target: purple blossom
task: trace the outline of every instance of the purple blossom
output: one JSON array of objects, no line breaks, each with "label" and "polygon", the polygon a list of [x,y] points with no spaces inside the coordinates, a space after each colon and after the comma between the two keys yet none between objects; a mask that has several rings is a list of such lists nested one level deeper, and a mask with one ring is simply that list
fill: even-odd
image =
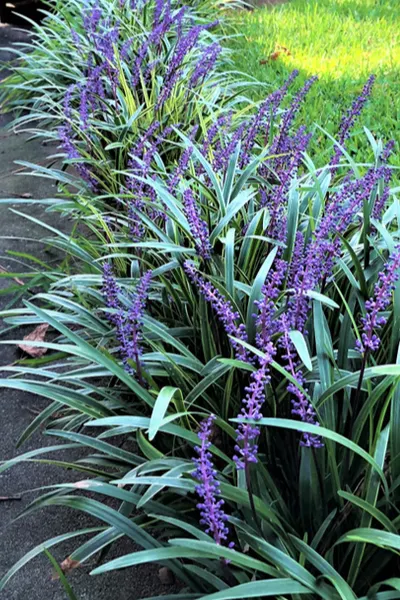
[{"label": "purple blossom", "polygon": [[267,232],[267,235],[283,241],[285,234],[285,228],[281,227],[284,222],[284,216],[287,205],[287,195],[293,180],[296,176],[305,151],[313,134],[306,133],[305,127],[300,127],[293,139],[293,149],[288,160],[288,164],[279,172],[280,180],[280,184],[276,186],[271,194],[267,194],[263,203],[268,207],[270,215],[270,221]]},{"label": "purple blossom", "polygon": [[[173,173],[168,182],[168,192],[173,193],[181,178],[186,171],[190,160],[193,153],[194,149],[193,145],[188,145],[185,149],[181,156],[177,166]],[[198,125],[195,125],[190,133],[189,138],[192,143],[196,136],[198,129]]]},{"label": "purple blossom", "polygon": [[197,25],[193,27],[184,35],[179,38],[173,55],[169,63],[163,82],[163,86],[156,105],[156,109],[160,109],[169,97],[176,82],[178,81],[185,57],[193,49],[197,42],[201,32],[204,30],[204,26]]},{"label": "purple blossom", "polygon": [[[189,261],[185,261],[184,268],[191,282],[195,285],[199,292],[212,307],[216,313],[220,322],[222,323],[227,334],[243,341],[247,341],[246,329],[244,324],[236,325],[240,317],[239,313],[233,310],[231,302],[224,297],[210,282],[205,281],[201,275],[197,272],[195,268]],[[251,358],[248,350],[235,340],[230,339],[230,343],[235,351],[236,358],[247,362],[251,362]]]},{"label": "purple blossom", "polygon": [[132,45],[134,38],[129,38],[129,39],[125,41],[121,48],[120,55],[122,60],[127,61]]},{"label": "purple blossom", "polygon": [[90,10],[85,11],[83,23],[85,29],[88,34],[94,33],[97,29],[101,19],[102,13],[101,9],[97,5]]},{"label": "purple blossom", "polygon": [[232,113],[231,112],[224,114],[220,115],[211,125],[208,129],[204,137],[204,140],[202,148],[202,152],[203,156],[206,156],[211,145],[216,137],[220,132],[225,133],[229,126],[231,122],[232,117]]},{"label": "purple blossom", "polygon": [[[351,107],[343,117],[339,127],[338,138],[338,142],[342,147],[348,138],[351,130],[369,98],[375,80],[375,76],[371,74],[360,95],[356,98]],[[331,173],[335,173],[336,169],[343,151],[337,146],[335,152],[330,164],[333,168]]]},{"label": "purple blossom", "polygon": [[191,189],[186,189],[183,194],[183,209],[188,221],[191,233],[195,240],[195,244],[198,254],[205,260],[210,259],[212,250],[209,238],[209,232],[207,223],[201,218],[199,208]]},{"label": "purple blossom", "polygon": [[86,86],[91,105],[93,109],[96,107],[97,101],[98,98],[103,99],[105,98],[105,92],[102,80],[102,74],[106,67],[105,63],[101,63],[103,64],[93,67],[91,66],[87,77]]},{"label": "purple blossom", "polygon": [[[243,135],[246,128],[246,123],[242,123],[233,134],[230,139],[227,144],[225,144],[218,140],[213,150],[213,158],[212,165],[215,170],[223,173],[227,168],[232,155],[236,150],[238,144]],[[221,139],[224,140],[224,134],[221,130]]]},{"label": "purple blossom", "polygon": [[378,314],[388,307],[392,300],[392,294],[395,288],[395,282],[399,279],[400,271],[400,245],[398,245],[390,257],[385,269],[379,273],[378,279],[374,289],[374,295],[365,304],[366,312],[366,316],[361,319],[363,327],[363,332],[360,340],[356,340],[356,349],[363,354],[376,351],[380,345],[380,338],[375,332],[386,324],[386,318]]},{"label": "purple blossom", "polygon": [[[109,309],[118,310],[122,307],[119,300],[120,288],[117,283],[110,263],[104,263],[103,268],[103,284],[102,293],[105,300],[106,305]],[[113,324],[115,320],[114,313],[108,313],[107,317]]]},{"label": "purple blossom", "polygon": [[148,270],[140,279],[134,294],[133,294],[131,307],[129,308],[127,318],[131,333],[131,342],[134,356],[137,364],[139,363],[139,358],[142,353],[141,345],[142,335],[142,321],[148,295],[148,293],[152,276],[152,271]]},{"label": "purple blossom", "polygon": [[393,150],[394,146],[394,141],[390,140],[383,149],[380,159],[382,164],[386,166],[383,175],[383,181],[384,185],[382,193],[380,193],[376,200],[374,204],[372,215],[374,219],[379,220],[381,217],[386,205],[390,195],[390,189],[389,185],[391,177],[391,170],[387,163]]},{"label": "purple blossom", "polygon": [[161,17],[164,11],[164,18],[166,14],[167,15],[170,15],[171,6],[170,4],[170,0],[156,0],[155,3],[154,13],[153,18],[153,28],[157,27],[160,23],[161,21]]},{"label": "purple blossom", "polygon": [[363,177],[353,182],[347,181],[339,192],[333,195],[315,231],[315,238],[308,246],[303,263],[297,271],[293,278],[293,293],[289,300],[287,313],[291,329],[295,329],[305,333],[305,324],[309,313],[310,299],[307,294],[309,290],[314,290],[332,275],[333,268],[341,252],[341,246],[340,237],[355,220],[356,216],[361,209],[365,200],[369,199],[372,191],[379,181],[385,174],[386,166],[370,169]]},{"label": "purple blossom", "polygon": [[277,322],[273,321],[275,310],[275,302],[279,295],[281,285],[285,277],[287,269],[286,261],[279,258],[274,266],[268,274],[267,279],[261,290],[262,298],[257,304],[259,311],[256,323],[257,329],[256,342],[258,349],[263,350],[268,345],[271,340],[272,336],[276,331]]},{"label": "purple blossom", "polygon": [[[299,71],[294,70],[283,85],[271,94],[261,103],[257,112],[252,118],[245,131],[245,138],[243,143],[243,147],[241,155],[241,166],[248,164],[251,155],[251,151],[254,146],[258,133],[263,130],[265,142],[268,140],[269,134],[279,106],[285,96],[290,85],[297,76]],[[271,150],[271,154],[275,153],[276,148],[273,146]]]},{"label": "purple blossom", "polygon": [[[201,445],[194,448],[199,457],[192,460],[196,466],[194,477],[200,483],[196,487],[196,492],[201,500],[197,505],[201,516],[200,524],[205,526],[205,532],[211,534],[217,544],[222,545],[227,539],[229,534],[229,530],[226,524],[228,517],[223,510],[224,500],[216,498],[220,495],[220,486],[216,477],[217,473],[212,462],[212,455],[209,449],[211,445],[210,439],[212,426],[216,416],[212,415],[201,422],[198,436],[201,441]],[[227,546],[232,547],[232,542]]]},{"label": "purple blossom", "polygon": [[80,88],[81,97],[80,100],[80,118],[82,126],[82,130],[85,131],[88,127],[88,120],[89,116],[88,111],[88,91],[86,85],[81,85]]},{"label": "purple blossom", "polygon": [[68,159],[76,161],[74,165],[80,176],[90,187],[94,192],[98,188],[98,183],[89,167],[82,161],[82,157],[76,146],[76,140],[72,125],[72,94],[76,86],[72,85],[67,89],[64,101],[64,110],[65,124],[58,128],[58,134],[63,150],[66,152]]},{"label": "purple blossom", "polygon": [[[259,421],[262,417],[261,408],[265,400],[265,387],[270,381],[270,364],[276,351],[271,341],[264,348],[265,356],[260,361],[260,365],[259,369],[251,374],[251,381],[249,386],[245,388],[246,395],[243,401],[243,406],[238,418],[245,420],[252,420]],[[233,457],[236,463],[238,469],[244,469],[250,463],[257,463],[258,446],[256,440],[260,433],[260,428],[256,425],[244,422],[239,424],[237,431],[237,435],[235,449],[236,455]]]},{"label": "purple blossom", "polygon": [[83,52],[82,51],[81,41],[77,32],[76,32],[72,27],[70,31],[72,39],[72,40],[76,48],[79,52]]},{"label": "purple blossom", "polygon": [[[285,314],[281,316],[280,323],[280,330],[283,334],[279,341],[279,345],[283,351],[282,357],[286,362],[285,368],[292,376],[300,386],[304,388],[305,380],[302,372],[298,367],[299,361],[296,361],[296,351],[293,343],[290,338],[289,333],[290,333],[288,320]],[[287,387],[287,391],[292,395],[292,414],[299,416],[302,421],[313,425],[319,426],[314,408],[305,395],[294,383],[290,382]],[[302,435],[301,446],[314,447],[318,448],[323,446],[320,436],[304,432]]]},{"label": "purple blossom", "polygon": [[202,55],[196,65],[189,81],[188,87],[192,89],[203,82],[207,76],[214,68],[219,55],[222,50],[221,46],[217,43],[213,43],[204,49]]},{"label": "purple blossom", "polygon": [[134,361],[136,364],[136,374],[141,381],[141,372],[140,357],[142,353],[141,343],[142,337],[142,321],[152,274],[151,271],[147,271],[140,280],[134,293],[131,298],[131,304],[128,310],[124,308],[119,299],[121,291],[116,281],[110,265],[106,263],[103,268],[103,285],[102,292],[107,307],[113,311],[107,314],[107,318],[116,327],[116,336],[119,343],[119,350],[125,369],[129,374],[134,375],[135,372],[129,361]]},{"label": "purple blossom", "polygon": [[194,149],[193,146],[188,146],[184,151],[175,170],[170,178],[168,182],[168,189],[171,194],[174,191],[180,180],[186,171],[187,168]]},{"label": "purple blossom", "polygon": [[278,136],[275,139],[271,149],[272,154],[284,153],[290,151],[290,144],[288,147],[288,135],[289,131],[305,97],[314,83],[318,78],[314,76],[307,80],[303,86],[295,96],[290,106],[286,111],[283,117]]},{"label": "purple blossom", "polygon": [[293,287],[296,275],[301,269],[304,259],[304,236],[302,232],[298,230],[296,234],[292,257],[289,269],[287,285],[289,289]]}]

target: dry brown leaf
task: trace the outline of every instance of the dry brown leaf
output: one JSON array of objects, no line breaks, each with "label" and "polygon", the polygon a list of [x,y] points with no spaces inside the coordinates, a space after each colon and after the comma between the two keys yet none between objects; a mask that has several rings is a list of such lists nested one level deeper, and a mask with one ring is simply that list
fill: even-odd
[{"label": "dry brown leaf", "polygon": [[277,60],[281,54],[282,53],[278,50],[276,50],[269,56],[269,60]]},{"label": "dry brown leaf", "polygon": [[282,55],[290,56],[291,52],[285,46],[277,45],[273,53],[269,55],[270,56],[266,59],[261,59],[259,62],[260,65],[266,64],[270,61],[272,61],[276,60]]},{"label": "dry brown leaf", "polygon": [[[68,556],[65,560],[60,563],[60,567],[63,573],[67,573],[76,568],[80,566],[82,564],[78,561],[74,560],[69,557]],[[57,580],[59,579],[59,575],[55,572],[52,577],[52,580]]]},{"label": "dry brown leaf", "polygon": [[[48,329],[49,325],[47,324],[41,324],[32,331],[31,333],[24,337],[24,340],[29,341],[44,341],[46,333]],[[47,348],[38,346],[34,346],[28,345],[22,343],[18,345],[21,350],[30,356],[35,358],[39,358],[43,356],[47,352]]]},{"label": "dry brown leaf", "polygon": [[[16,277],[11,278],[18,283],[18,284],[23,286],[24,284],[24,282],[20,279]],[[0,270],[3,274],[4,273],[8,274],[8,272],[5,268],[0,265]]]},{"label": "dry brown leaf", "polygon": [[158,572],[158,574],[160,581],[163,585],[172,585],[174,582],[174,576],[171,570],[167,567],[161,567]]}]

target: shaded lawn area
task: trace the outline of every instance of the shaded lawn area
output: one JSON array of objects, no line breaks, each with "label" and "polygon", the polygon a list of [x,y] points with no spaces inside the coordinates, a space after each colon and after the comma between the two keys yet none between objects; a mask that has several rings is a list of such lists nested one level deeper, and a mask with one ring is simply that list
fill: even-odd
[{"label": "shaded lawn area", "polygon": [[[284,4],[257,8],[252,12],[243,10],[235,13],[234,20],[238,31],[246,37],[235,37],[230,43],[233,53],[234,68],[249,74],[274,87],[281,84],[295,67],[300,71],[297,87],[312,75],[318,75],[320,80],[311,91],[301,113],[301,122],[310,126],[316,122],[332,135],[336,134],[340,117],[361,89],[370,74],[374,73],[377,77],[372,96],[348,143],[348,148],[355,152],[358,160],[371,159],[371,153],[364,154],[369,142],[361,134],[363,125],[367,127],[377,136],[396,140],[395,152],[391,163],[400,165],[399,125],[400,111],[400,0],[290,0]],[[322,164],[327,157],[324,147],[324,136],[317,133],[311,149],[312,156],[317,149],[317,163]],[[251,93],[256,100],[266,95],[266,89],[255,88]]]}]

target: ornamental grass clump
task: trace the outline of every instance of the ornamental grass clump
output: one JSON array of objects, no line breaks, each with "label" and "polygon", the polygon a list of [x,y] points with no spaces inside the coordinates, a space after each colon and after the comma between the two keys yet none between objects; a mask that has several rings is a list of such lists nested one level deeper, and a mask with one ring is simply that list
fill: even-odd
[{"label": "ornamental grass clump", "polygon": [[[372,85],[371,79],[348,114],[341,129],[326,166],[317,169],[307,150],[313,133],[298,122],[298,110],[315,78],[297,92],[295,72],[250,113],[241,99],[215,111],[208,103],[202,66],[214,77],[216,49],[207,23],[185,24],[185,7],[150,1],[143,6],[122,4],[109,23],[99,3],[76,24],[74,38],[85,42],[82,27],[102,61],[101,88],[83,93],[67,84],[57,107],[68,122],[69,140],[82,157],[76,161],[77,195],[67,189],[70,180],[63,170],[50,172],[61,178],[60,197],[50,207],[71,216],[77,225],[69,238],[53,229],[48,243],[69,253],[61,267],[43,278],[43,291],[34,290],[23,308],[3,310],[2,316],[9,326],[49,324],[53,341],[25,342],[49,348],[45,359],[21,360],[5,369],[11,376],[0,381],[2,387],[37,393],[51,402],[22,435],[21,444],[41,428],[60,442],[2,463],[0,471],[49,452],[46,462],[82,472],[82,481],[65,479],[44,492],[25,512],[49,506],[68,506],[99,519],[99,527],[68,556],[71,565],[99,558],[92,575],[153,561],[168,566],[182,585],[176,600],[211,596],[217,600],[252,597],[382,600],[399,597],[396,573],[400,523],[398,513],[400,470],[399,402],[400,284],[398,202],[388,162],[393,145],[367,135],[374,153],[374,164],[356,164],[345,147],[347,135]],[[176,118],[163,111],[181,85],[182,99],[193,84],[207,110],[187,119],[188,105],[176,106]],[[117,53],[118,33],[140,11],[142,27],[132,57],[129,44]],[[105,551],[125,535],[143,549],[111,560]],[[162,28],[166,63],[152,65],[166,85],[146,77],[147,68],[158,56],[157,35]],[[158,88],[138,121],[125,111],[129,98],[144,98]],[[202,26],[193,38],[205,40],[189,69],[188,30]],[[0,582],[2,589],[19,568],[43,550],[43,544],[24,557]],[[50,456],[71,447],[83,453],[65,463]],[[47,540],[47,547],[86,534],[82,529]],[[113,125],[119,122],[127,142],[116,141]]]}]

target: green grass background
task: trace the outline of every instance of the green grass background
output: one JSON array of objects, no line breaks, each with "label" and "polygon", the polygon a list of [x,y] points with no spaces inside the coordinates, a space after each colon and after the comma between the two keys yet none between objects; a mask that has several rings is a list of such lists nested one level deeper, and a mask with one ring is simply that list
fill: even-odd
[{"label": "green grass background", "polygon": [[[347,147],[356,153],[357,160],[364,161],[371,158],[365,136],[359,135],[365,125],[377,136],[396,140],[395,153],[391,162],[400,165],[399,129],[400,109],[400,0],[289,0],[282,4],[271,7],[260,7],[251,12],[246,10],[237,11],[233,19],[240,35],[230,41],[234,68],[249,74],[274,87],[282,83],[295,67],[300,71],[297,86],[312,75],[319,75],[319,80],[310,93],[302,109],[301,118],[308,126],[317,123],[331,134],[335,136],[340,117],[358,93],[371,73],[376,74],[377,78],[371,99],[356,127]],[[328,145],[322,134],[317,133],[312,148],[317,164],[326,158]],[[290,55],[280,54],[276,60],[267,60],[279,45],[289,49]],[[261,88],[254,88],[251,92],[253,98],[260,98],[267,92]]]}]

